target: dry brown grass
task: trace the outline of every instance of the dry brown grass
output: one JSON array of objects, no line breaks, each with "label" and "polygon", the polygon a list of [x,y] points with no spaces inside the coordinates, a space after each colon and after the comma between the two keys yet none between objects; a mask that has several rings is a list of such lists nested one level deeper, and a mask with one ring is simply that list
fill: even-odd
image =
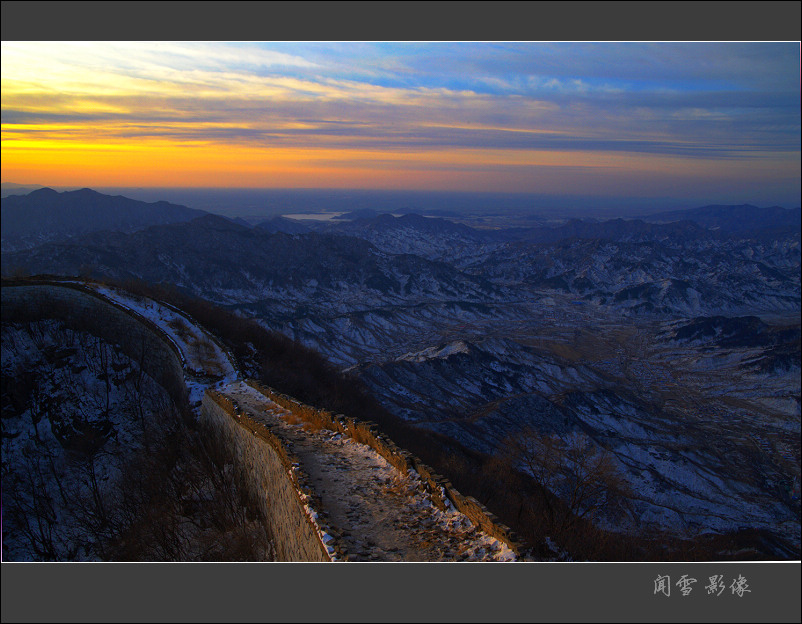
[{"label": "dry brown grass", "polygon": [[303,425],[302,429],[308,433],[315,433],[327,428],[319,421],[314,421],[312,422],[307,422]]},{"label": "dry brown grass", "polygon": [[291,425],[298,425],[303,423],[303,420],[296,414],[292,412],[286,412],[281,414],[281,418],[287,423]]},{"label": "dry brown grass", "polygon": [[414,487],[410,482],[410,481],[398,474],[395,474],[390,482],[386,484],[386,491],[391,494],[398,497],[406,497]]},{"label": "dry brown grass", "polygon": [[289,410],[280,416],[287,423],[291,425],[302,425],[302,429],[308,433],[315,433],[324,430],[334,431],[327,419],[315,410],[307,409],[302,409],[298,410]]},{"label": "dry brown grass", "polygon": [[183,320],[179,318],[175,318],[167,322],[168,326],[173,329],[180,338],[185,341],[191,337],[188,328]]},{"label": "dry brown grass", "polygon": [[555,355],[570,362],[576,362],[582,360],[582,354],[573,347],[564,343],[553,342],[548,345],[548,349]]}]

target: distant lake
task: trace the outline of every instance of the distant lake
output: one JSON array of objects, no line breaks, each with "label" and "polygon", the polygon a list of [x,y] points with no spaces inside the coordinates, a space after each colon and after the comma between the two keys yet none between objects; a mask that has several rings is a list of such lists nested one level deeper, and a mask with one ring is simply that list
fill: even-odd
[{"label": "distant lake", "polygon": [[347,213],[344,211],[342,212],[312,213],[306,213],[284,214],[280,216],[290,219],[301,220],[330,221],[339,216]]}]

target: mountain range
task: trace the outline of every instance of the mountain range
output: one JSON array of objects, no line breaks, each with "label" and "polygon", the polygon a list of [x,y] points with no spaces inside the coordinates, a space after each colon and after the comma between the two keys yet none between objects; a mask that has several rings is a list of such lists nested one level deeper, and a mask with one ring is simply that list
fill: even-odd
[{"label": "mountain range", "polygon": [[[255,226],[210,214],[169,223],[152,224],[135,231],[104,231],[88,218],[93,231],[2,255],[3,274],[18,272],[97,275],[168,283],[250,317],[323,353],[334,364],[363,380],[390,411],[422,428],[441,433],[477,451],[493,453],[523,426],[533,426],[546,434],[580,432],[614,453],[619,466],[639,495],[631,501],[630,520],[678,531],[762,527],[799,548],[799,504],[787,496],[786,486],[799,473],[799,391],[800,236],[798,210],[714,206],[642,219],[564,222],[551,227],[472,227],[443,218],[361,212],[330,222],[273,219]],[[80,190],[97,205],[108,200]],[[599,519],[622,528],[621,519]],[[37,196],[55,201],[51,190]]]},{"label": "mountain range", "polygon": [[762,208],[748,204],[741,205],[710,205],[688,210],[664,212],[650,215],[644,219],[655,222],[671,222],[683,220],[690,220],[707,229],[718,229],[724,232],[745,233],[750,232],[754,233],[762,230],[773,231],[789,228],[799,230],[801,212],[799,207],[790,210],[777,206]]},{"label": "mountain range", "polygon": [[92,232],[102,230],[130,232],[152,225],[187,221],[207,213],[184,206],[164,202],[146,203],[119,196],[109,196],[86,188],[74,191],[57,192],[49,188],[40,188],[27,194],[10,195],[2,199],[2,251],[11,251],[29,248],[43,243],[66,240]]}]

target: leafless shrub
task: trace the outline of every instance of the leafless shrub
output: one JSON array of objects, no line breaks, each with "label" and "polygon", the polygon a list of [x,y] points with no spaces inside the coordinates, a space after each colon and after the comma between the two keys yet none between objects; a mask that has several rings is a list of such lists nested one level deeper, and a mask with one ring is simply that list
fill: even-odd
[{"label": "leafless shrub", "polygon": [[611,511],[625,498],[632,494],[621,476],[609,451],[597,445],[587,436],[575,433],[563,438],[556,435],[542,435],[535,429],[528,428],[508,437],[504,446],[506,458],[510,465],[524,470],[533,480],[539,490],[548,519],[555,533],[562,534],[576,526],[578,521],[585,519],[592,520],[598,513]]}]

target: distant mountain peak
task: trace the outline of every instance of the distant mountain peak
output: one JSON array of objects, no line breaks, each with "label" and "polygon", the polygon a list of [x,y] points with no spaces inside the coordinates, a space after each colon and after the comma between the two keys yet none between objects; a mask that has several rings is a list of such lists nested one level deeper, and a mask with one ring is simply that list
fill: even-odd
[{"label": "distant mountain peak", "polygon": [[78,236],[101,230],[131,232],[154,225],[188,221],[206,212],[167,202],[147,203],[120,196],[105,195],[89,188],[59,192],[47,186],[30,192],[26,195],[11,195],[2,199],[2,251],[19,250],[49,242],[63,241]]},{"label": "distant mountain peak", "polygon": [[379,211],[369,208],[359,209],[333,217],[337,220],[345,220],[374,219],[380,215]]},{"label": "distant mountain peak", "polygon": [[281,232],[289,234],[302,234],[310,232],[310,228],[299,221],[281,216],[276,216],[259,223],[255,227],[270,233]]},{"label": "distant mountain peak", "polygon": [[44,187],[31,191],[27,196],[48,196],[59,195],[59,193],[53,189],[49,187]]}]

